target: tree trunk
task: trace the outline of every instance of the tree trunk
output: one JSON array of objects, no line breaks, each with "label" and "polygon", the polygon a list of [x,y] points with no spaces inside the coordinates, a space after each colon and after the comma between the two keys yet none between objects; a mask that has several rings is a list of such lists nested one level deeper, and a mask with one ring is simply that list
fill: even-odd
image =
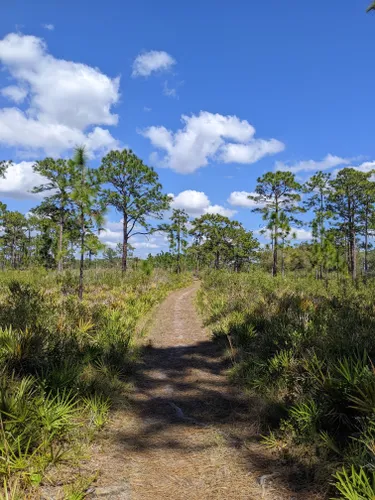
[{"label": "tree trunk", "polygon": [[63,245],[63,226],[64,224],[62,218],[59,225],[59,232],[58,251],[58,262],[57,269],[58,273],[61,273],[63,269],[62,249]]},{"label": "tree trunk", "polygon": [[12,266],[15,270],[16,266],[16,255],[15,244],[15,240],[13,236],[12,242],[11,257]]},{"label": "tree trunk", "polygon": [[273,252],[273,260],[272,275],[275,277],[278,273],[278,243],[277,232],[277,228],[275,227],[274,239]]},{"label": "tree trunk", "polygon": [[357,273],[356,256],[356,241],[354,229],[353,229],[351,237],[351,259],[352,277],[353,281],[356,281],[357,277]]},{"label": "tree trunk", "polygon": [[197,277],[199,275],[200,267],[200,261],[198,253],[196,256],[196,273]]},{"label": "tree trunk", "polygon": [[127,215],[125,212],[123,215],[123,236],[122,257],[122,274],[126,273],[127,269],[127,263],[128,243],[127,220]]},{"label": "tree trunk", "polygon": [[365,229],[364,256],[364,281],[367,282],[368,268],[368,217],[369,213],[368,215],[369,210],[367,205],[366,207],[365,220]]},{"label": "tree trunk", "polygon": [[219,269],[219,265],[220,257],[219,251],[216,251],[215,258],[215,269]]},{"label": "tree trunk", "polygon": [[279,201],[277,195],[275,198],[275,216],[274,233],[274,237],[273,258],[273,263],[272,274],[274,277],[277,276],[278,272],[278,217],[279,207],[278,203]]},{"label": "tree trunk", "polygon": [[181,247],[181,238],[180,233],[178,230],[177,239],[177,273],[179,274],[181,271],[180,257]]},{"label": "tree trunk", "polygon": [[[83,298],[83,291],[84,287],[83,283],[84,275],[84,250],[85,236],[84,225],[82,222],[81,229],[81,247],[80,252],[81,250],[80,261],[79,282],[79,299],[82,300]],[[82,215],[82,221],[83,219],[83,213]]]},{"label": "tree trunk", "polygon": [[[319,236],[320,238],[320,250],[321,252],[320,259],[324,258],[324,222],[323,215],[322,215],[324,211],[324,200],[323,193],[321,190],[320,195],[320,213],[321,211],[320,218]],[[319,279],[321,280],[323,279],[324,267],[322,263],[322,261],[319,266]]]}]

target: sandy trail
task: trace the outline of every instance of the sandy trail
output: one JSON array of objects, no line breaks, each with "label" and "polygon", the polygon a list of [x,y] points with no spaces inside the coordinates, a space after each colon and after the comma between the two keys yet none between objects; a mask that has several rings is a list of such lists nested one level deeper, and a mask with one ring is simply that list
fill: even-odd
[{"label": "sandy trail", "polygon": [[90,466],[101,471],[95,496],[116,499],[149,500],[201,500],[298,499],[318,498],[305,491],[295,492],[293,486],[293,471],[280,464],[258,443],[257,426],[251,422],[249,404],[229,385],[226,374],[227,363],[218,345],[212,342],[196,311],[194,300],[199,284],[195,283],[188,288],[173,292],[155,312],[149,339],[149,346],[136,372],[135,385],[127,404],[120,406],[95,448]]}]

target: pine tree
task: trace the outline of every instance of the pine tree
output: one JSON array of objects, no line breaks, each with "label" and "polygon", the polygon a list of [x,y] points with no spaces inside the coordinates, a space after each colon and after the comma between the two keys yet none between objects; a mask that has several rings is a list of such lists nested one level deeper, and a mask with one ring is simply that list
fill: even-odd
[{"label": "pine tree", "polygon": [[236,270],[240,270],[245,261],[249,262],[255,251],[258,245],[251,232],[246,232],[241,223],[237,221],[232,221],[228,218],[219,214],[206,214],[192,221],[192,228],[190,232],[195,241],[193,248],[196,253],[200,262],[212,263],[216,270],[223,266],[232,266]]},{"label": "pine tree", "polygon": [[79,297],[82,301],[84,288],[84,260],[85,256],[87,239],[92,232],[101,229],[105,209],[99,198],[99,194],[101,185],[101,178],[98,171],[91,169],[87,166],[87,157],[84,147],[76,147],[74,158],[70,164],[71,191],[70,196],[73,207],[77,215],[79,230],[80,262],[79,283]]},{"label": "pine tree", "polygon": [[15,269],[21,266],[24,260],[26,249],[26,243],[27,239],[26,235],[27,229],[27,221],[25,216],[21,213],[17,211],[6,211],[3,216],[3,233],[1,237],[5,259],[9,261],[11,266]]},{"label": "pine tree", "polygon": [[328,204],[328,208],[334,215],[334,219],[336,222],[336,228],[341,230],[345,236],[347,244],[347,256],[348,270],[355,282],[357,278],[357,238],[361,231],[361,214],[363,213],[364,195],[364,180],[370,177],[370,173],[364,173],[352,168],[344,168],[338,172],[337,177],[330,181],[331,190],[329,195]]},{"label": "pine tree", "polygon": [[300,184],[295,181],[295,176],[291,172],[277,171],[267,173],[257,179],[258,183],[255,190],[256,194],[248,197],[261,206],[252,211],[262,213],[263,220],[267,221],[266,230],[271,234],[271,240],[273,256],[273,260],[272,273],[275,277],[278,273],[278,261],[279,241],[287,220],[289,225],[293,223],[298,225],[301,222],[293,216],[303,210],[297,205],[301,199],[299,192],[301,188]]},{"label": "pine tree", "polygon": [[70,204],[71,202],[69,194],[71,188],[70,175],[71,166],[67,160],[60,159],[56,160],[52,158],[47,158],[36,163],[33,168],[35,172],[46,178],[49,182],[32,188],[34,193],[53,192],[50,196],[46,197],[40,205],[39,210],[36,211],[39,215],[50,218],[58,224],[59,228],[57,259],[57,269],[59,273],[63,270],[64,250],[64,233],[67,219],[70,213]]},{"label": "pine tree", "polygon": [[187,239],[189,231],[188,230],[187,225],[189,218],[188,214],[184,210],[178,209],[173,209],[172,214],[170,218],[171,220],[170,224],[164,224],[159,226],[159,230],[166,232],[168,238],[171,251],[175,253],[177,260],[177,264],[176,269],[177,273],[181,273],[181,255],[187,247],[188,243],[188,239]]},{"label": "pine tree", "polygon": [[304,192],[311,195],[305,203],[305,207],[313,211],[314,217],[311,223],[312,230],[314,263],[318,270],[317,277],[322,280],[324,275],[327,271],[327,267],[332,251],[329,239],[326,236],[327,224],[332,215],[326,204],[330,193],[330,174],[321,172],[314,174],[304,186]]},{"label": "pine tree", "polygon": [[363,262],[364,279],[366,282],[368,274],[368,257],[370,245],[369,240],[371,235],[373,236],[375,229],[375,185],[371,178],[374,174],[374,170],[367,173],[363,173],[362,178],[362,205],[360,214],[361,226],[360,232],[364,239],[363,243],[364,253],[364,264]]},{"label": "pine tree", "polygon": [[122,215],[123,231],[122,260],[122,272],[126,272],[129,240],[133,236],[141,234],[146,235],[153,231],[150,222],[150,218],[161,219],[165,210],[169,208],[170,197],[162,193],[162,187],[159,182],[157,173],[150,167],[146,165],[130,150],[125,149],[121,151],[112,151],[104,157],[100,168],[104,182],[110,186],[102,191],[102,198],[106,204],[112,206]]}]

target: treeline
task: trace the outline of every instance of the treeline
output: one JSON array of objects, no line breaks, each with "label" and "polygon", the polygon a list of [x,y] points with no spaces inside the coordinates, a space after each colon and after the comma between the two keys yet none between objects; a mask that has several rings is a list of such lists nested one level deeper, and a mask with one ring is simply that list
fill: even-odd
[{"label": "treeline", "polygon": [[[269,244],[261,246],[251,231],[246,231],[240,223],[216,214],[207,214],[190,222],[184,211],[174,209],[170,224],[163,227],[169,234],[171,253],[162,253],[152,259],[159,265],[172,266],[177,259],[177,269],[181,268],[181,253],[183,253],[186,267],[200,267],[226,268],[240,271],[255,263],[268,270],[275,276],[286,271],[314,271],[317,278],[327,280],[332,273],[342,275],[349,274],[355,282],[361,275],[365,281],[370,274],[373,255],[371,241],[375,234],[375,185],[372,179],[374,172],[362,172],[352,168],[341,169],[334,178],[328,173],[318,172],[303,185],[297,182],[293,173],[280,171],[267,173],[258,179],[254,194],[248,195],[255,207],[253,211],[261,214],[264,224],[259,232],[270,240]],[[308,225],[311,231],[310,239],[298,245],[292,245],[299,229]],[[193,239],[188,246],[188,235]]]},{"label": "treeline", "polygon": [[[317,271],[317,277],[322,278],[333,270],[342,270],[346,267],[353,279],[357,279],[358,250],[363,248],[363,273],[366,279],[369,269],[369,260],[370,238],[374,235],[375,223],[375,187],[371,179],[375,172],[362,172],[352,168],[343,168],[333,179],[329,173],[317,172],[303,186],[296,182],[294,174],[287,172],[268,173],[259,178],[254,195],[249,197],[260,206],[254,210],[261,212],[267,226],[262,230],[270,235],[273,256],[272,273],[277,276],[279,269],[279,251],[285,247],[287,241],[294,229],[303,226],[298,214],[309,212],[312,219],[309,223],[312,234],[312,242],[310,246],[310,257],[312,265]],[[306,196],[301,204],[302,195]]]},{"label": "treeline", "polygon": [[[2,267],[24,268],[35,264],[60,271],[79,262],[80,275],[79,296],[83,295],[83,279],[86,263],[96,259],[110,266],[120,265],[124,273],[128,267],[128,258],[133,249],[130,244],[132,237],[162,231],[168,236],[170,251],[150,258],[156,265],[173,268],[179,273],[183,267],[198,270],[206,267],[221,268],[243,271],[256,263],[276,275],[291,270],[309,272],[313,269],[318,279],[327,279],[332,273],[349,274],[355,282],[361,275],[365,281],[371,271],[372,240],[375,230],[375,190],[371,172],[362,172],[352,168],[341,169],[334,178],[329,173],[317,172],[302,186],[291,172],[269,172],[258,178],[254,193],[248,196],[254,207],[253,211],[260,213],[265,223],[259,231],[271,242],[263,245],[239,222],[218,214],[206,214],[192,220],[186,211],[179,209],[172,210],[169,222],[157,225],[155,221],[164,219],[173,199],[164,193],[156,172],[145,164],[130,150],[112,151],[103,158],[98,168],[90,168],[84,148],[77,148],[72,159],[59,159],[47,158],[35,163],[34,170],[46,179],[45,183],[34,187],[33,192],[45,194],[41,203],[26,215],[16,211],[9,211],[4,203],[0,205],[2,233],[0,239],[0,262]],[[115,248],[107,247],[98,239],[104,225],[104,217],[109,207],[114,208],[122,217],[122,242]],[[311,238],[300,245],[293,245],[299,228],[310,225]],[[4,176],[10,161],[0,163],[0,175]]]},{"label": "treeline", "polygon": [[[3,232],[1,239],[2,262],[14,268],[26,266],[30,264],[39,264],[62,271],[66,262],[74,261],[78,251],[80,272],[79,295],[82,299],[85,261],[104,251],[104,257],[111,261],[117,256],[114,250],[105,249],[98,236],[103,229],[105,212],[109,207],[113,207],[121,214],[123,222],[123,241],[121,251],[122,271],[125,272],[128,264],[129,238],[138,234],[149,234],[151,230],[150,218],[160,219],[169,206],[169,197],[162,192],[157,173],[145,164],[131,150],[112,151],[103,158],[99,167],[95,169],[89,167],[85,149],[80,147],[75,150],[74,158],[68,160],[48,158],[35,163],[34,171],[46,178],[46,183],[34,187],[33,193],[46,193],[43,201],[26,216],[18,212],[8,211],[5,205],[1,205],[1,221]],[[3,177],[11,162],[1,162],[1,173]]]}]

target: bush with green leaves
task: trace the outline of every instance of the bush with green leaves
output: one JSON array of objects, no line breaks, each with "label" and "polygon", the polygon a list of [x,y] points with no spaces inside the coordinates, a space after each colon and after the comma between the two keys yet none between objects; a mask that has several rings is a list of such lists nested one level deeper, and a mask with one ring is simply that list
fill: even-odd
[{"label": "bush with green leaves", "polygon": [[282,451],[284,455],[313,469],[320,482],[324,478],[327,485],[331,483],[330,476],[334,464],[341,463],[347,471],[354,467],[350,475],[343,472],[337,474],[338,484],[351,483],[358,496],[345,496],[341,498],[374,498],[365,494],[372,484],[372,468],[375,464],[375,346],[373,338],[375,327],[375,287],[354,286],[348,281],[331,280],[327,283],[307,278],[272,277],[258,270],[249,273],[209,272],[204,275],[199,300],[203,313],[215,336],[227,338],[233,361],[232,378],[267,403],[267,411],[275,417],[272,422],[262,418],[263,422],[274,427],[269,437],[265,439],[268,446]]},{"label": "bush with green leaves", "polygon": [[66,280],[44,275],[38,280],[26,273],[23,277],[17,272],[8,271],[0,275],[0,484],[4,483],[3,498],[16,498],[19,493],[24,498],[27,491],[39,484],[47,467],[67,459],[78,440],[86,436],[90,437],[107,423],[114,394],[127,390],[126,382],[139,352],[138,339],[142,334],[142,321],[154,306],[164,298],[169,291],[189,283],[190,276],[171,274],[148,267],[122,276],[119,271],[92,270],[87,273],[86,294],[81,302],[74,293],[76,276],[69,272]]}]

